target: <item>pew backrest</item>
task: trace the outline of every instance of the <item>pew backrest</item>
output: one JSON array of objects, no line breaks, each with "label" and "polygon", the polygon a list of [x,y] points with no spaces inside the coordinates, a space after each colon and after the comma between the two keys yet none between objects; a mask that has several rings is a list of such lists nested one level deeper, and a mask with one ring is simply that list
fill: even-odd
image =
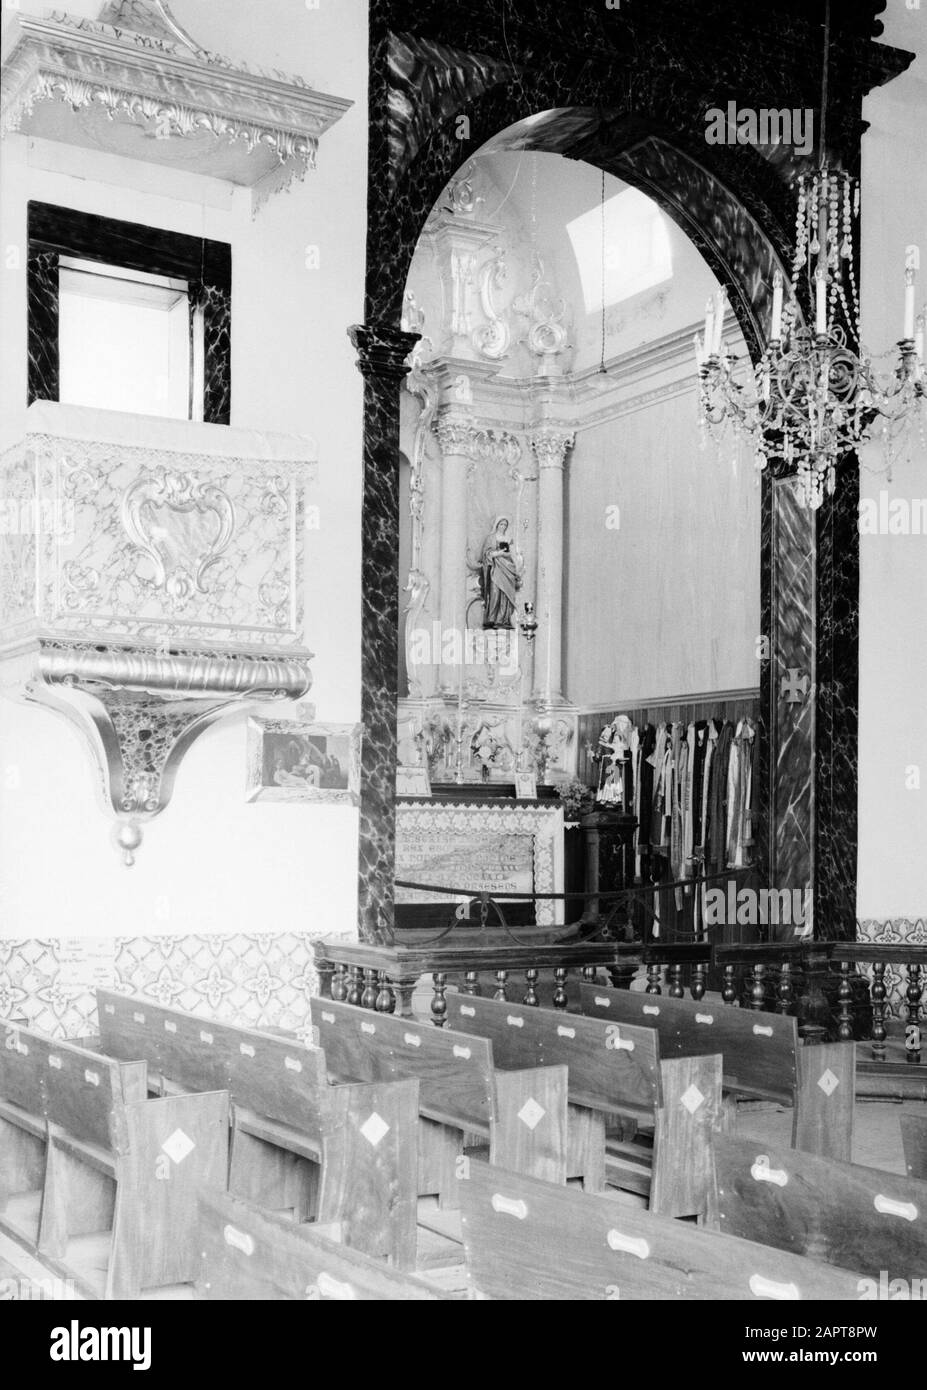
[{"label": "pew backrest", "polygon": [[421,1110],[427,1117],[462,1127],[488,1128],[494,1113],[494,1061],[491,1043],[484,1038],[474,1038],[446,1029],[438,1029],[326,999],[311,1001],[311,1016],[331,1075],[339,1080],[382,1081],[414,1075],[419,1079]]},{"label": "pew backrest", "polygon": [[830,1160],[801,1150],[785,1149],[755,1140],[717,1135],[714,1141],[718,1215],[722,1231],[878,1278],[881,1272],[911,1278],[912,1270],[919,1277],[927,1268],[927,1183],[866,1167]]},{"label": "pew backrest", "polygon": [[383,1263],[320,1233],[307,1224],[294,1225],[279,1216],[223,1194],[206,1193],[200,1198],[198,1228],[202,1260],[196,1287],[199,1298],[211,1300],[317,1300],[321,1301],[430,1300],[446,1297],[412,1275],[401,1274]]},{"label": "pew backrest", "polygon": [[569,1073],[569,1102],[591,1108],[636,1113],[643,1117],[650,1116],[661,1102],[659,1038],[653,1029],[609,1023],[593,1018],[461,994],[448,994],[448,1023],[459,1032],[490,1039],[496,1064],[504,1068],[566,1065]]},{"label": "pew backrest", "polygon": [[316,1134],[332,1127],[324,1053],[297,1041],[224,1022],[207,1019],[144,1000],[99,990],[97,996],[101,1047],[116,1057],[145,1056],[151,1067],[174,1084],[192,1092],[227,1089],[232,1101],[261,1115]]},{"label": "pew backrest", "polygon": [[468,1276],[472,1296],[508,1300],[614,1300],[681,1299],[696,1300],[803,1299],[854,1300],[859,1297],[857,1276],[769,1247],[722,1235],[680,1221],[658,1217],[607,1198],[539,1181],[471,1160],[459,1185]]},{"label": "pew backrest", "polygon": [[581,1006],[584,1014],[650,1026],[659,1033],[662,1058],[719,1055],[723,1057],[723,1086],[733,1096],[771,1101],[793,1108],[792,1144],[827,1157],[849,1162],[852,1151],[856,1051],[853,1043],[826,1043],[809,1049],[799,1043],[796,1019],[783,1015],[737,1008],[717,1001],[687,1001],[594,985],[581,985]]},{"label": "pew backrest", "polygon": [[722,1054],[724,1085],[729,1092],[792,1105],[797,1083],[796,1056],[798,1040],[796,1019],[782,1015],[752,1012],[721,1003],[683,1000],[588,984],[581,985],[581,1007],[584,1015],[655,1029],[659,1033],[661,1057]]},{"label": "pew backrest", "polygon": [[0,1046],[0,1099],[8,1101],[35,1115],[40,1115],[76,1139],[117,1154],[124,1154],[128,1147],[122,1067],[117,1060],[19,1026],[4,1026]]}]

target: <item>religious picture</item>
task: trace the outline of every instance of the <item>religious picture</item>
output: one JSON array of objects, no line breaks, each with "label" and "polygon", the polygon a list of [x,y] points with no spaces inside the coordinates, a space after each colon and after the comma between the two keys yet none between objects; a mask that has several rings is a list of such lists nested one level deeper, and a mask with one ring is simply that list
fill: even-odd
[{"label": "religious picture", "polygon": [[360,725],[329,725],[304,723],[294,720],[270,720],[251,718],[248,722],[248,800],[295,800],[358,803],[359,781]]},{"label": "religious picture", "polygon": [[510,518],[501,514],[494,522],[492,530],[485,540],[481,549],[479,572],[480,594],[483,605],[483,629],[513,628],[518,589],[522,583],[521,558],[515,547],[515,539],[511,531]]}]

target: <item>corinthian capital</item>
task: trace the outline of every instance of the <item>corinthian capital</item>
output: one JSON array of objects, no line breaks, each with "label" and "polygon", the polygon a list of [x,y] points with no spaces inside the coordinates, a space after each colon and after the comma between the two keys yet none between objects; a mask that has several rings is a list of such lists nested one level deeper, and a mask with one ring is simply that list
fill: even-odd
[{"label": "corinthian capital", "polygon": [[559,426],[544,426],[532,432],[530,441],[541,469],[563,468],[567,453],[574,443],[575,432]]},{"label": "corinthian capital", "polygon": [[474,423],[472,417],[466,415],[441,413],[435,422],[434,427],[442,452],[445,456],[450,454],[471,457],[472,439],[474,432]]},{"label": "corinthian capital", "polygon": [[517,436],[507,431],[478,427],[471,416],[453,413],[439,415],[434,427],[444,455],[454,454],[465,457],[473,463],[482,462],[494,462],[513,467],[521,457],[521,444]]}]

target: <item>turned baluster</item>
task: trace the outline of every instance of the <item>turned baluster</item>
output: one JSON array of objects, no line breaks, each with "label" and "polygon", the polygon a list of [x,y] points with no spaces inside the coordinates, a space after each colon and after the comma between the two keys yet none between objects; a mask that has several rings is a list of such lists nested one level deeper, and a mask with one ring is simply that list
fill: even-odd
[{"label": "turned baluster", "polygon": [[702,961],[697,961],[694,965],[690,985],[690,992],[693,1000],[698,1001],[702,999],[706,990],[706,976],[705,963]]},{"label": "turned baluster", "polygon": [[776,1011],[784,1015],[788,1015],[793,1002],[793,986],[790,962],[784,961],[781,966],[780,976],[777,993]]},{"label": "turned baluster", "polygon": [[500,1001],[507,1001],[508,998],[506,988],[506,984],[508,976],[508,970],[500,969],[495,972],[497,983],[497,987],[493,995],[494,999]]},{"label": "turned baluster", "polygon": [[561,966],[554,969],[555,986],[553,996],[553,1008],[566,1011],[568,1003],[568,998],[566,990],[566,983],[568,976],[568,971],[566,967]]},{"label": "turned baluster", "polygon": [[853,1037],[852,1007],[853,995],[851,979],[851,961],[840,961],[840,978],[837,993],[838,1017],[837,1033],[839,1041],[851,1041]]},{"label": "turned baluster", "polygon": [[750,995],[750,1008],[757,1011],[763,1011],[765,1004],[765,965],[758,963],[753,966],[753,980]]},{"label": "turned baluster", "polygon": [[445,1026],[447,1009],[447,1004],[445,996],[446,991],[447,973],[438,971],[433,973],[433,994],[431,1008],[434,1024],[439,1028]]},{"label": "turned baluster", "polygon": [[315,965],[319,980],[319,997],[325,999],[331,999],[333,979],[336,968],[335,964],[330,960],[322,958],[316,960]]},{"label": "turned baluster", "polygon": [[921,981],[921,965],[911,963],[908,967],[908,984],[905,993],[907,1008],[907,1019],[905,1029],[905,1045],[907,1062],[919,1065],[921,1058],[921,1040],[920,1011],[923,988]]},{"label": "turned baluster", "polygon": [[336,964],[331,983],[331,999],[336,1002],[345,1002],[348,994],[347,970],[344,964]]},{"label": "turned baluster", "polygon": [[732,964],[724,964],[723,971],[722,998],[725,1003],[730,1004],[734,1004],[737,999],[736,974],[736,967]]},{"label": "turned baluster", "polygon": [[465,973],[462,992],[467,995],[472,996],[481,996],[482,992],[478,970],[472,969],[468,969]]},{"label": "turned baluster", "polygon": [[366,1009],[375,1010],[378,993],[378,972],[373,969],[367,968],[363,971],[365,983],[361,998],[361,1006]]},{"label": "turned baluster", "polygon": [[651,961],[647,966],[647,980],[646,993],[652,995],[662,995],[661,983],[662,977],[662,967],[658,963]]},{"label": "turned baluster", "polygon": [[684,998],[685,991],[682,983],[683,971],[682,965],[678,963],[673,963],[669,968],[669,984],[668,993],[670,998],[679,999]]},{"label": "turned baluster", "polygon": [[403,1018],[413,1018],[412,1000],[416,985],[418,981],[418,975],[396,977],[392,982],[395,991],[398,995],[398,1017]]},{"label": "turned baluster", "polygon": [[363,994],[363,968],[356,966],[349,966],[350,982],[346,1002],[352,1006],[361,1006]]},{"label": "turned baluster", "polygon": [[523,1002],[527,1006],[535,1007],[539,1005],[539,998],[536,990],[536,986],[539,978],[539,970],[535,968],[529,968],[525,970],[526,986],[526,991]]},{"label": "turned baluster", "polygon": [[872,1057],[878,1061],[884,1061],[886,1052],[885,1043],[887,1033],[885,1025],[885,1015],[887,991],[885,983],[886,962],[874,962],[872,967],[873,975],[871,987],[872,1015]]},{"label": "turned baluster", "polygon": [[396,1001],[392,987],[386,972],[380,972],[379,987],[375,1004],[376,1011],[381,1013],[390,1014],[395,1011]]}]

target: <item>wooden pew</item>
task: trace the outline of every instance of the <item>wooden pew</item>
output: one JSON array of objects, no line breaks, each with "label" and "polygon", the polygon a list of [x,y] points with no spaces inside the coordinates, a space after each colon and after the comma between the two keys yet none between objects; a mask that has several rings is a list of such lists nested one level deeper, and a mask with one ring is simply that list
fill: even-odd
[{"label": "wooden pew", "polygon": [[332,1228],[293,1222],[229,1195],[211,1194],[201,1197],[197,1227],[202,1259],[196,1286],[197,1297],[206,1300],[431,1300],[451,1297],[412,1275],[405,1274],[332,1238]]},{"label": "wooden pew", "polygon": [[927,1115],[919,1115],[911,1113],[902,1113],[900,1120],[904,1155],[908,1175],[913,1178],[927,1179]]},{"label": "wooden pew", "polygon": [[724,1092],[736,1097],[769,1100],[793,1109],[792,1146],[845,1162],[851,1159],[855,1086],[855,1044],[835,1043],[806,1048],[799,1043],[796,1020],[790,1016],[746,1010],[708,1000],[697,1002],[585,984],[581,986],[582,1014],[654,1028],[660,1035],[661,1057],[686,1057],[722,1054]]},{"label": "wooden pew", "polygon": [[419,1078],[422,1125],[420,1141],[419,1193],[438,1195],[443,1206],[456,1206],[458,1190],[456,1174],[467,1136],[489,1144],[490,1161],[555,1182],[567,1181],[567,1077],[565,1067],[532,1067],[518,1071],[498,1071],[489,1041],[327,1000],[312,1000],[312,1019],[333,1078],[375,1081],[412,1076]]},{"label": "wooden pew", "polygon": [[[611,1023],[595,1018],[459,994],[448,994],[448,1023],[462,1032],[490,1038],[498,1066],[566,1065],[571,1116],[582,1137],[571,1146],[570,1177],[582,1172],[587,1190],[601,1190],[605,1182],[649,1196],[652,1211],[669,1216],[705,1215],[713,1193],[711,1133],[721,1121],[721,1061],[717,1056],[661,1060],[660,1041],[655,1029]],[[636,1124],[654,1124],[654,1148],[621,1139],[605,1139],[606,1116],[625,1115]]]},{"label": "wooden pew", "polygon": [[829,1160],[798,1150],[781,1149],[753,1140],[716,1136],[715,1145],[719,1221],[723,1232],[759,1241],[878,1279],[881,1273],[910,1280],[927,1273],[927,1183],[870,1168]]},{"label": "wooden pew", "polygon": [[629,1300],[680,1299],[695,1300],[806,1299],[857,1300],[858,1276],[801,1257],[625,1206],[613,1198],[587,1194],[574,1187],[558,1187],[472,1161],[461,1185],[463,1232],[471,1297],[511,1300]]},{"label": "wooden pew", "polygon": [[25,1028],[5,1028],[0,1039],[0,1227],[90,1298],[134,1299],[145,1289],[193,1282],[199,1255],[195,1237],[196,1198],[206,1188],[225,1188],[228,1158],[228,1096],[225,1090],[149,1100],[145,1061],[120,1061]]},{"label": "wooden pew", "polygon": [[329,1085],[324,1054],[293,1040],[205,1018],[100,989],[97,998],[102,1049],[117,1057],[142,1053],[168,1086],[194,1092],[222,1084],[233,1102],[228,1190],[267,1209],[290,1212],[298,1222],[314,1214],[321,1223],[341,1222],[345,1244],[375,1257],[384,1256],[403,1270],[414,1268],[416,1247],[415,1159],[417,1138],[418,1086],[414,1080],[394,1085]]}]

